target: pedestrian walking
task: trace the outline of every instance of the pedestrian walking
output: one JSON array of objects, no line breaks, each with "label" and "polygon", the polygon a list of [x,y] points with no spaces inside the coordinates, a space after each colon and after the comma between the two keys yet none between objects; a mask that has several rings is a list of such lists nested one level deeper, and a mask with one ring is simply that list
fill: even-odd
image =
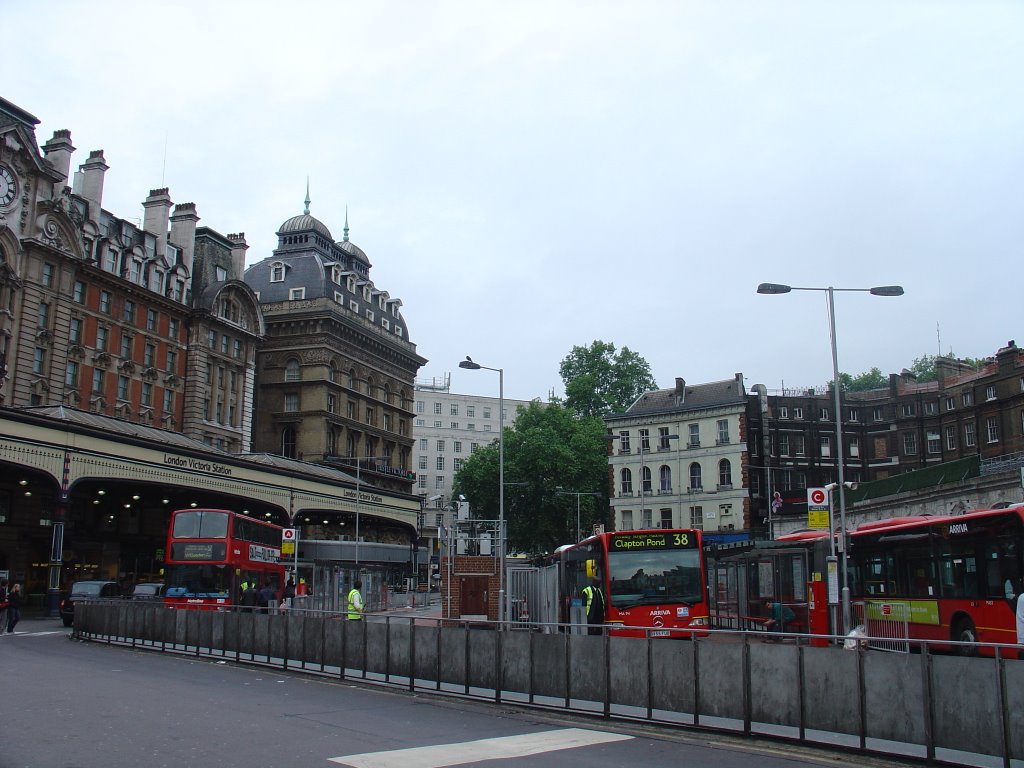
[{"label": "pedestrian walking", "polygon": [[364,608],[363,598],[360,591],[362,587],[362,581],[357,579],[354,583],[353,587],[349,592],[347,598],[347,620],[360,620],[363,618]]},{"label": "pedestrian walking", "polygon": [[0,579],[0,635],[2,635],[6,629],[6,625],[8,613],[8,583],[7,579]]},{"label": "pedestrian walking", "polygon": [[1017,642],[1021,647],[1018,651],[1018,658],[1024,660],[1024,586],[1022,587],[1021,593],[1018,595],[1016,605],[1016,626]]},{"label": "pedestrian walking", "polygon": [[268,578],[264,585],[259,591],[259,598],[258,603],[261,613],[268,613],[269,611],[270,602],[276,597],[270,580]]},{"label": "pedestrian walking", "polygon": [[14,584],[7,596],[8,607],[7,610],[7,626],[6,630],[8,634],[13,634],[15,627],[20,619],[20,608],[22,604],[23,598],[20,584]]}]

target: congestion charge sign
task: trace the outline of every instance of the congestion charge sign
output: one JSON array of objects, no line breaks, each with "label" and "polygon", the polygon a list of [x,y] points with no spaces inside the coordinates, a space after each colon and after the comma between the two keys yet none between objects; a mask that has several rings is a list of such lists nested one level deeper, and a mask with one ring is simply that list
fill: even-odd
[{"label": "congestion charge sign", "polygon": [[619,551],[682,548],[694,548],[698,547],[697,538],[692,532],[685,531],[681,532],[667,532],[663,534],[657,534],[649,533],[639,534],[622,533],[613,535],[611,545],[612,551]]}]

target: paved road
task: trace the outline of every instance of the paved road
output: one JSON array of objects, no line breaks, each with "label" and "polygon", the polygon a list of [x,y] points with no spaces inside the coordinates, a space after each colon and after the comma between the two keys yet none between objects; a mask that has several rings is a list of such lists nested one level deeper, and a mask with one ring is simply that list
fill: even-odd
[{"label": "paved road", "polygon": [[785,768],[793,766],[893,766],[893,761],[876,761],[763,742],[610,724],[598,719],[562,717],[511,707],[419,695],[230,664],[74,641],[56,619],[27,619],[19,625],[17,635],[0,638],[0,768],[337,768],[437,768],[454,765],[563,767],[566,760],[597,768],[644,767],[661,768]]}]

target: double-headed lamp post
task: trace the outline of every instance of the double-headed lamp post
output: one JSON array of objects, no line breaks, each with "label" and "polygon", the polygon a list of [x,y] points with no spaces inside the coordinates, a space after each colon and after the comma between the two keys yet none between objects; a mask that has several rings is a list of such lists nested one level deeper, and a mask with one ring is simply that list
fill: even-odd
[{"label": "double-headed lamp post", "polygon": [[465,360],[459,362],[459,368],[470,370],[488,370],[498,372],[499,376],[499,521],[498,540],[499,596],[498,613],[499,629],[502,628],[505,616],[504,593],[505,548],[504,521],[504,421],[503,384],[503,369],[485,366],[475,362],[468,355]]},{"label": "double-headed lamp post", "polygon": [[[841,584],[841,600],[844,628],[847,633],[850,629],[851,623],[851,611],[850,590],[848,584],[847,561],[847,542],[845,516],[842,515],[840,535],[841,568],[840,572]],[[830,552],[833,559],[835,558],[836,542],[833,519],[833,506],[834,492],[840,488],[840,498],[842,499],[846,490],[855,490],[858,486],[857,482],[846,481],[842,483],[835,482],[827,484],[824,489],[829,495],[829,528]]]},{"label": "double-headed lamp post", "polygon": [[[638,522],[642,523],[644,512],[643,507],[645,499],[644,472],[645,467],[644,462],[644,443],[645,437],[638,430],[638,441],[640,465],[639,476],[640,493],[639,502],[639,511],[640,519]],[[679,434],[666,434],[657,436],[658,440],[665,443],[665,445],[659,445],[659,449],[663,449],[667,447],[667,442],[673,440],[679,440]],[[649,442],[650,438],[649,433],[646,438]],[[649,448],[647,453],[650,453]]]},{"label": "double-headed lamp post", "polygon": [[846,556],[845,490],[847,486],[844,477],[844,454],[840,392],[840,383],[837,350],[834,299],[835,292],[866,292],[876,296],[891,297],[904,295],[904,287],[896,285],[865,288],[802,287],[770,283],[761,283],[757,289],[757,293],[771,295],[788,293],[792,291],[812,291],[825,292],[827,297],[833,370],[833,389],[837,447],[837,487],[839,491],[843,557],[841,578],[843,586],[844,619],[844,633],[850,632],[849,591],[847,584]]}]

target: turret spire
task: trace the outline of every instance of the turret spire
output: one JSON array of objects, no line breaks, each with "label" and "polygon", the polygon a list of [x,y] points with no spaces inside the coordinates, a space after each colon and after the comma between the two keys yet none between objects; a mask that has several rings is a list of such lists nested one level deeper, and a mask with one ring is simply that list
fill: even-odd
[{"label": "turret spire", "polygon": [[307,175],[307,187],[306,192],[304,214],[309,216],[310,212],[310,208],[309,183],[309,178]]},{"label": "turret spire", "polygon": [[349,232],[348,213],[348,209],[346,204],[345,215],[345,223],[343,231],[343,242],[349,242]]}]

